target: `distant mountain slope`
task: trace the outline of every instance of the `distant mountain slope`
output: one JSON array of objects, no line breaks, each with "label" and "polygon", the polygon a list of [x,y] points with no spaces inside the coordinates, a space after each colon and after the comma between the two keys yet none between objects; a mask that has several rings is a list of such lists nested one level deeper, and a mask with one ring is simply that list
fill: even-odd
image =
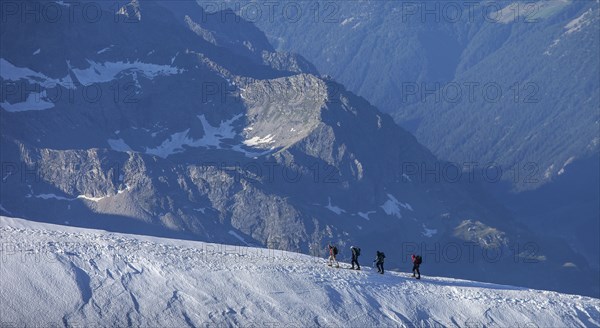
[{"label": "distant mountain slope", "polygon": [[[597,155],[600,148],[600,114],[597,107],[600,102],[600,64],[598,60],[600,44],[600,4],[596,1],[544,0],[503,2],[485,1],[412,1],[408,2],[346,1],[301,2],[301,14],[284,14],[285,5],[277,7],[272,18],[265,15],[254,21],[270,38],[277,48],[302,54],[312,61],[322,73],[330,75],[392,116],[438,156],[458,164],[477,162],[481,168],[491,162],[504,168],[503,178],[520,190],[533,189],[556,178],[575,161]],[[241,6],[237,3],[240,13],[250,16],[257,4]],[[515,180],[513,171],[520,172]]]},{"label": "distant mountain slope", "polygon": [[150,326],[173,327],[235,326],[372,327],[404,325],[457,327],[474,326],[525,327],[592,327],[600,325],[600,299],[462,280],[425,276],[418,282],[405,273],[389,272],[382,276],[367,268],[360,272],[347,270],[348,264],[339,269],[326,267],[324,259],[300,254],[273,250],[138,236],[37,223],[14,218],[0,217],[0,236],[3,242],[3,261],[0,267],[1,326]]},{"label": "distant mountain slope", "polygon": [[[297,55],[273,52],[262,31],[226,10],[221,15],[206,15],[201,7],[190,1],[133,1],[116,9],[107,4],[99,21],[84,21],[26,21],[12,15],[2,22],[1,77],[3,85],[12,86],[0,98],[0,143],[3,166],[0,212],[33,220],[123,232],[183,238],[244,245],[258,245],[319,255],[327,241],[337,243],[346,257],[348,246],[357,242],[366,249],[387,251],[390,267],[404,267],[410,251],[436,253],[435,261],[429,263],[430,273],[593,295],[599,294],[600,285],[585,258],[574,253],[567,244],[539,239],[534,231],[516,223],[510,214],[472,183],[454,183],[405,171],[416,164],[440,176],[443,163],[389,117],[330,78],[318,76],[311,64]],[[85,8],[56,2],[79,17],[85,17]],[[28,1],[33,5],[46,2]]]},{"label": "distant mountain slope", "polygon": [[[514,216],[553,244],[564,240],[588,258],[594,267],[599,267],[600,239],[598,228],[600,217],[598,166],[600,151],[600,1],[544,0],[540,1],[336,1],[300,2],[302,14],[284,14],[285,5],[275,6],[273,20],[266,15],[266,6],[250,0],[238,7],[238,12],[250,18],[266,33],[277,49],[301,53],[314,63],[321,73],[330,75],[392,116],[438,156],[468,170],[475,168],[474,175],[490,190],[495,190],[498,200],[513,211]],[[263,9],[263,16],[252,16],[257,5]],[[503,181],[495,181],[498,174]]]}]

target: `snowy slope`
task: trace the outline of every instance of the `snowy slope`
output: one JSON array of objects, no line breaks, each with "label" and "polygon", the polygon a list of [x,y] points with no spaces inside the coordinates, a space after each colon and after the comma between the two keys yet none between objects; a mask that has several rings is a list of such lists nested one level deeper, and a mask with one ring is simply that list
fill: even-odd
[{"label": "snowy slope", "polygon": [[[2,244],[0,275],[0,325],[79,326],[150,326],[154,327],[217,326],[367,327],[378,326],[471,326],[530,327],[600,326],[600,299],[446,278],[426,277],[421,282],[408,278],[406,273],[375,274],[369,269],[361,272],[326,267],[323,259],[287,252],[131,235],[37,223],[20,219],[0,217],[0,237]],[[362,262],[367,263],[370,259],[363,254]]]}]

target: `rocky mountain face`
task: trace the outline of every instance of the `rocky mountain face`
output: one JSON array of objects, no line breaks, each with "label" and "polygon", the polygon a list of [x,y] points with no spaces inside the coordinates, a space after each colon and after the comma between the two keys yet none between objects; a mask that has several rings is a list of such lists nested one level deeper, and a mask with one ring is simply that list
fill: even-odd
[{"label": "rocky mountain face", "polygon": [[[411,252],[423,253],[430,273],[596,295],[599,287],[585,259],[560,242],[547,243],[511,219],[511,215],[487,196],[476,182],[452,181],[440,178],[446,167],[412,135],[395,124],[393,119],[330,78],[319,76],[314,66],[299,55],[275,51],[256,26],[227,10],[209,14],[192,1],[133,1],[116,7],[90,2],[78,7],[62,2],[30,1],[21,7],[9,8],[12,14],[2,21],[0,124],[2,157],[1,214],[62,224],[234,244],[258,245],[324,256],[327,242],[337,243],[345,259],[353,243],[363,248],[363,266],[378,249],[387,252],[387,267],[407,270]],[[19,13],[23,10],[61,10],[63,19],[50,20],[47,16],[35,21]],[[581,279],[565,279],[579,272]]]},{"label": "rocky mountain face", "polygon": [[[406,2],[354,1],[336,1],[302,2],[294,6],[282,4],[269,11],[266,5],[253,1],[236,2],[238,13],[252,20],[267,33],[277,49],[298,52],[316,64],[321,73],[330,75],[392,116],[401,125],[410,131],[437,156],[461,165],[475,161],[482,167],[491,162],[505,170],[502,178],[518,191],[532,190],[558,178],[576,161],[598,156],[599,142],[600,65],[598,61],[600,4],[596,1],[544,0],[499,2],[495,1],[414,1]],[[259,8],[263,15],[254,14]]]}]

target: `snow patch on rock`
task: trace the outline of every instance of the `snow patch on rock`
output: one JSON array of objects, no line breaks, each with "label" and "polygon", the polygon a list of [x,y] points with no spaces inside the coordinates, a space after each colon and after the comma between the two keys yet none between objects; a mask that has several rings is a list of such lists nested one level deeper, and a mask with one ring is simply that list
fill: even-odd
[{"label": "snow patch on rock", "polygon": [[359,214],[357,215],[365,219],[366,220],[370,220],[369,214],[370,216],[370,214],[374,214],[377,212],[375,211],[369,211],[365,212],[360,212],[356,213]]},{"label": "snow patch on rock", "polygon": [[40,93],[32,92],[28,94],[27,99],[23,102],[16,103],[12,104],[6,101],[0,103],[0,106],[4,109],[9,112],[16,112],[31,111],[44,110],[52,108],[55,106],[53,102],[48,101],[46,92],[45,90]]},{"label": "snow patch on rock", "polygon": [[113,46],[114,48],[114,45],[110,45],[110,46],[104,48],[98,51],[97,50],[97,54],[101,54],[106,52],[110,50]]},{"label": "snow patch on rock", "polygon": [[267,135],[263,137],[261,137],[255,136],[249,139],[244,140],[243,143],[244,145],[252,147],[266,144],[270,144],[274,142],[274,136],[270,134]]},{"label": "snow patch on rock", "polygon": [[123,139],[119,138],[120,139],[108,139],[107,142],[109,144],[110,148],[116,151],[123,152],[128,152],[133,150],[127,145]]},{"label": "snow patch on rock", "polygon": [[387,193],[388,199],[381,207],[387,215],[391,215],[395,216],[399,218],[402,218],[400,207],[412,211],[414,211],[411,205],[410,204],[401,202],[392,195]]},{"label": "snow patch on rock", "polygon": [[422,234],[423,236],[431,238],[432,237],[436,234],[437,234],[438,230],[436,229],[430,229],[424,224],[422,224],[423,231]]},{"label": "snow patch on rock", "polygon": [[331,197],[329,197],[328,200],[328,205],[325,206],[327,209],[337,214],[337,215],[341,215],[341,214],[346,212],[345,210],[337,206],[333,205],[332,206]]},{"label": "snow patch on rock", "polygon": [[589,10],[584,13],[580,16],[571,21],[564,27],[567,31],[566,30],[565,34],[570,34],[575,33],[581,31],[584,27],[589,25],[592,23],[591,21],[593,17],[594,10],[591,7]]},{"label": "snow patch on rock", "polygon": [[95,83],[102,83],[114,80],[120,73],[126,71],[139,73],[150,79],[152,79],[158,76],[165,76],[179,74],[183,72],[183,69],[167,65],[162,65],[140,62],[141,61],[127,62],[120,61],[116,62],[107,62],[99,63],[91,60],[87,60],[89,67],[84,69],[72,69],[72,71],[81,84],[88,85]]},{"label": "snow patch on rock", "polygon": [[191,145],[195,143],[193,139],[188,136],[190,128],[183,131],[174,133],[165,140],[158,146],[154,148],[146,148],[146,154],[155,155],[159,157],[166,158],[173,154],[179,153],[184,151],[183,145]]},{"label": "snow patch on rock", "polygon": [[165,140],[158,146],[154,148],[146,148],[146,153],[158,156],[164,158],[174,154],[183,152],[185,150],[184,146],[193,147],[213,147],[217,149],[222,149],[221,143],[225,139],[233,139],[236,135],[232,123],[240,118],[243,114],[239,114],[230,119],[220,123],[218,126],[212,126],[206,119],[204,115],[199,115],[198,117],[202,124],[204,131],[204,136],[201,138],[196,140],[189,136],[190,128],[173,134]]},{"label": "snow patch on rock", "polygon": [[561,169],[559,170],[557,174],[560,175],[564,174],[567,166],[571,164],[575,159],[574,155],[573,157],[572,155],[563,165]]},{"label": "snow patch on rock", "polygon": [[71,79],[68,74],[63,78],[55,79],[49,77],[42,73],[34,71],[26,67],[18,67],[3,58],[0,58],[0,77],[8,81],[14,81],[25,80],[33,84],[42,84],[46,86],[54,84],[56,85],[60,85],[67,88],[75,88]]}]

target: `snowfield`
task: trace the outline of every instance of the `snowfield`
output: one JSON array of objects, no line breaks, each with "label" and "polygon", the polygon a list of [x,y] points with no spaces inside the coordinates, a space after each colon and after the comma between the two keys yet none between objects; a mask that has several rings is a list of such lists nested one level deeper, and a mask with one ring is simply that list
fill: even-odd
[{"label": "snowfield", "polygon": [[[382,276],[367,268],[371,259],[367,253],[361,256],[365,271],[328,268],[324,259],[290,252],[131,235],[39,223],[0,216],[1,263],[0,268],[0,326],[68,326],[85,327],[108,326],[179,327],[317,327],[399,327],[406,326],[443,327],[595,327],[600,326],[600,299],[446,278],[424,276],[422,281],[413,280],[407,273],[388,272]],[[426,275],[427,267],[424,263],[422,270]]]}]

